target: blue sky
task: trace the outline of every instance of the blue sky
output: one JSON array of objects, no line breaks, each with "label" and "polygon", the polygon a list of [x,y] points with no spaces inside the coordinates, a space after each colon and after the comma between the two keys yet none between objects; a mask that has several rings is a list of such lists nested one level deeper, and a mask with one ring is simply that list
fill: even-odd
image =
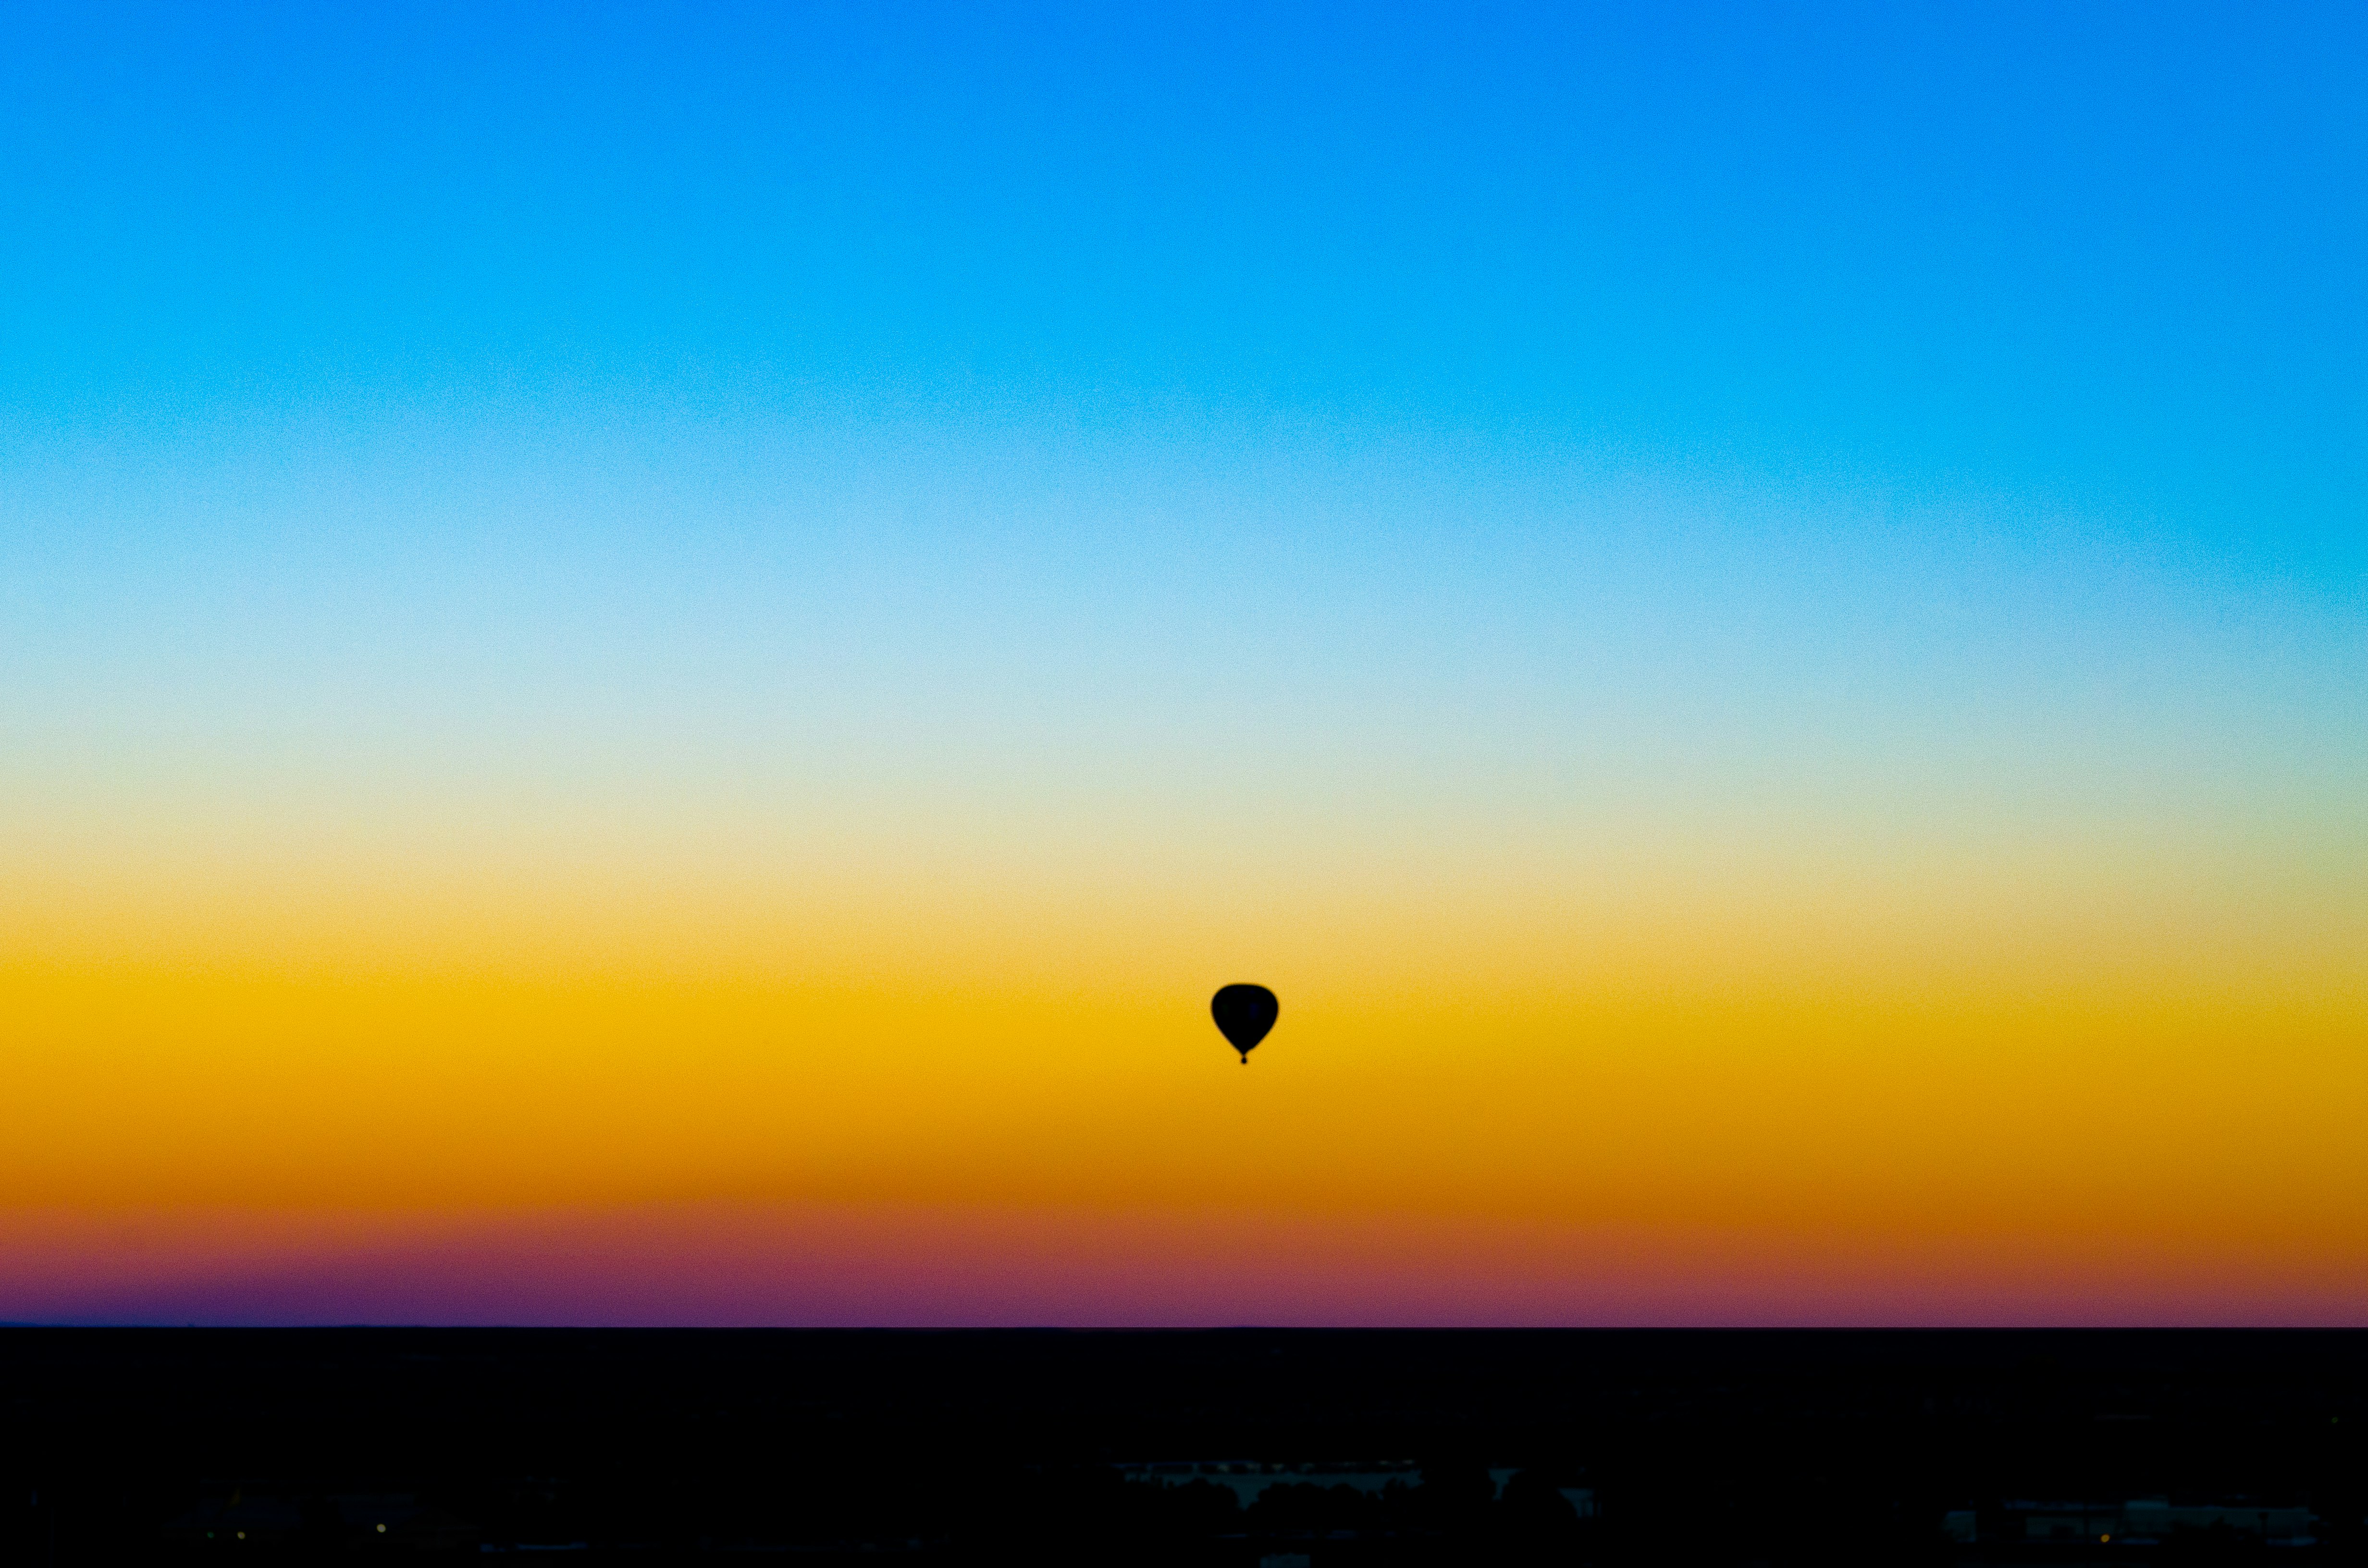
[{"label": "blue sky", "polygon": [[2362,19],[2352,6],[1613,7],[25,7],[12,12],[0,134],[10,219],[0,261],[0,408],[21,441],[317,412],[528,405],[571,415],[814,410],[894,419],[967,414],[1233,430],[1457,434],[1577,448],[1608,461],[1988,495],[2041,494],[2307,572],[2358,563],[2368,140]]},{"label": "blue sky", "polygon": [[2325,803],[2351,777],[2362,609],[2368,25],[2354,7],[21,7],[0,53],[0,436],[18,776],[63,800],[149,755],[155,779],[253,773],[274,756],[346,782],[445,760],[415,800],[527,770],[548,791],[601,791],[654,756],[704,781],[782,771],[872,795],[916,777],[1059,800],[1081,779],[1156,796],[1237,712],[1264,727],[1270,810],[1374,790],[1472,821],[1586,774],[1623,800],[1709,790],[1713,819],[1770,786],[1947,815],[1979,778],[2030,811],[2066,790],[2098,821],[2132,788],[2211,790],[2200,755]]}]

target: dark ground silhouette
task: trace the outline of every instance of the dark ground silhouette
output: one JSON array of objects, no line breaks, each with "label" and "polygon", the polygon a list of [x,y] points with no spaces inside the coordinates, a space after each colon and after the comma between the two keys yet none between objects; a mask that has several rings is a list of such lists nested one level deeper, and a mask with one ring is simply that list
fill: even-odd
[{"label": "dark ground silhouette", "polygon": [[[826,1562],[1030,1561],[1049,1563],[1598,1563],[2362,1562],[2368,1497],[2368,1335],[2355,1333],[947,1332],[0,1330],[0,1561],[17,1562],[312,1562],[562,1552],[650,1564],[731,1552]],[[1204,1479],[1165,1487],[1121,1472],[1131,1461],[1207,1460],[1415,1461],[1378,1492],[1280,1477],[1250,1501]]]}]

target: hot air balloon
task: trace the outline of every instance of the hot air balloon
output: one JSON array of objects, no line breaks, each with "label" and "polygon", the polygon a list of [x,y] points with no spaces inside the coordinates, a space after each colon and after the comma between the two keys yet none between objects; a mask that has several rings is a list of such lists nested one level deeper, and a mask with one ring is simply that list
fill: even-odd
[{"label": "hot air balloon", "polygon": [[1258,984],[1235,983],[1223,986],[1213,996],[1210,1008],[1217,1028],[1240,1054],[1243,1066],[1247,1064],[1248,1054],[1270,1031],[1279,1015],[1279,1002],[1273,992]]}]

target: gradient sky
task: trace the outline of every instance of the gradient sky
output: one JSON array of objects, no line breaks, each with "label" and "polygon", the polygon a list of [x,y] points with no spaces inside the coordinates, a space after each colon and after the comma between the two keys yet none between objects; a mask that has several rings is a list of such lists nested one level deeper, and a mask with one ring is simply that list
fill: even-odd
[{"label": "gradient sky", "polygon": [[[2357,6],[12,6],[0,34],[0,1320],[695,1323],[2368,1323],[2368,16]],[[1235,979],[1275,987],[1282,1022],[1245,1071],[1207,1022],[1207,994]]]}]

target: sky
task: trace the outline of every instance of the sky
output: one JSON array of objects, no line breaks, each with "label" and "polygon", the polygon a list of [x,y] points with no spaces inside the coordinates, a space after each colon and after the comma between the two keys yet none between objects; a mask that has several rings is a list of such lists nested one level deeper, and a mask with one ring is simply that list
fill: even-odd
[{"label": "sky", "polygon": [[[13,6],[0,24],[0,1321],[677,1324],[2368,1324],[2368,17],[2351,6]],[[1244,1068],[1209,1023],[1209,994],[1236,980],[1274,988],[1281,1022]]]}]

